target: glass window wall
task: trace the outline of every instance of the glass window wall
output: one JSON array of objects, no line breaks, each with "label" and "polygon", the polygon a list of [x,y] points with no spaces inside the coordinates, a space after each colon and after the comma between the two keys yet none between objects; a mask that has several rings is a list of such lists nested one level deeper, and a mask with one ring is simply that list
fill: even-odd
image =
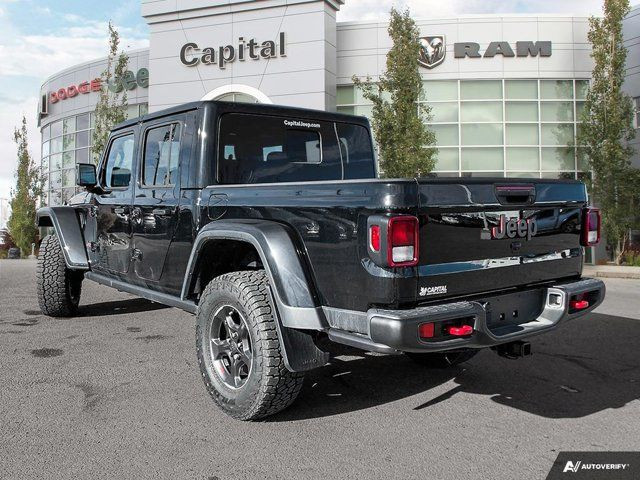
[{"label": "glass window wall", "polygon": [[[584,178],[588,171],[588,162],[584,159],[578,159],[576,149],[576,135],[589,86],[588,79],[507,79],[501,80],[428,80],[424,82],[424,96],[418,105],[429,105],[431,112],[426,122],[435,134],[438,151],[434,176],[484,176],[491,174],[508,177],[564,178]],[[338,111],[371,117],[371,105],[354,86],[338,86]]]},{"label": "glass window wall", "polygon": [[[76,188],[75,167],[76,163],[85,163],[96,161],[96,157],[91,151],[93,129],[95,124],[93,113],[84,113],[76,116],[71,116],[44,126],[41,130],[42,137],[41,150],[41,167],[44,178],[44,192],[42,198],[43,205],[61,205],[81,189]],[[128,106],[126,114],[127,118],[133,118],[148,113],[148,104],[139,104]],[[362,108],[371,110],[367,105]]]}]

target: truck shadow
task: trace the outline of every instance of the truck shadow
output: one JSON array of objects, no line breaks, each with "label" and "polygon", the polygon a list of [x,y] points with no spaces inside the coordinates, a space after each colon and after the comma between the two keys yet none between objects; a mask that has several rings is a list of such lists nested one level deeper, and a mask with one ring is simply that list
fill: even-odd
[{"label": "truck shadow", "polygon": [[113,315],[120,315],[150,311],[169,308],[171,307],[141,298],[128,299],[84,305],[80,305],[77,316],[80,317],[106,316]]},{"label": "truck shadow", "polygon": [[488,395],[495,402],[529,413],[549,418],[579,418],[612,408],[620,408],[640,397],[640,320],[597,314],[592,314],[563,325],[555,331],[532,339],[533,356],[515,361],[501,358],[491,351],[485,350],[469,361],[457,367],[445,370],[426,369],[415,364],[407,357],[367,354],[348,348],[341,348],[328,366],[309,373],[298,401],[289,409],[274,417],[269,421],[290,421],[328,416],[360,410],[402,400],[397,407],[427,413],[434,406],[462,394]]}]

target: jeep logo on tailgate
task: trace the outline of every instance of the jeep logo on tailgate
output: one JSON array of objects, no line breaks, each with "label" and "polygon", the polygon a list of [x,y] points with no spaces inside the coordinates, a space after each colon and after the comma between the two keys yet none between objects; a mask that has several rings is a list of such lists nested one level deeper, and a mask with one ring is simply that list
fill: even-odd
[{"label": "jeep logo on tailgate", "polygon": [[507,221],[506,215],[501,215],[499,219],[499,225],[491,229],[491,239],[501,239],[508,238],[512,239],[516,237],[530,239],[537,234],[537,224],[535,218],[525,219],[512,219]]}]

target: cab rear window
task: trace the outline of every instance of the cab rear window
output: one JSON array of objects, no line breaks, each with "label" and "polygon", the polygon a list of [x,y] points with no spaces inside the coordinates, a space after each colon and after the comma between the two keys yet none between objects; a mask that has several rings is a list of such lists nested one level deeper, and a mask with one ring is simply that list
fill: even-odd
[{"label": "cab rear window", "polygon": [[[373,154],[367,129],[361,126],[311,120],[301,120],[272,116],[229,113],[221,117],[219,134],[218,171],[218,182],[222,184],[241,184],[338,180],[345,178],[370,178],[374,177]],[[367,173],[365,177],[356,176]]]}]

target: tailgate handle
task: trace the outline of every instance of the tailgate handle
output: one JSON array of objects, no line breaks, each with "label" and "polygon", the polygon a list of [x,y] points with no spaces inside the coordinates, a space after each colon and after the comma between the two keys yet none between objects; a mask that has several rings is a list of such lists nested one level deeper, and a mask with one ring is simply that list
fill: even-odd
[{"label": "tailgate handle", "polygon": [[534,185],[499,185],[495,187],[496,197],[501,204],[531,204],[535,202],[536,193]]}]

